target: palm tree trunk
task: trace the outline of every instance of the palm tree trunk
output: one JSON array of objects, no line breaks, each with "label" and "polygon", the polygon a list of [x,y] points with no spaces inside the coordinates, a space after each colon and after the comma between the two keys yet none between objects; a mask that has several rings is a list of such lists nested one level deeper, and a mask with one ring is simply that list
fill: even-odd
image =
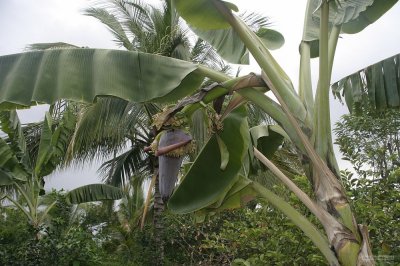
[{"label": "palm tree trunk", "polygon": [[154,205],[154,212],[153,221],[154,231],[155,251],[156,249],[155,256],[155,265],[160,266],[158,265],[163,265],[164,257],[164,244],[163,237],[164,229],[163,212],[165,208],[165,205],[162,199],[159,189],[159,176],[157,175],[155,182]]}]

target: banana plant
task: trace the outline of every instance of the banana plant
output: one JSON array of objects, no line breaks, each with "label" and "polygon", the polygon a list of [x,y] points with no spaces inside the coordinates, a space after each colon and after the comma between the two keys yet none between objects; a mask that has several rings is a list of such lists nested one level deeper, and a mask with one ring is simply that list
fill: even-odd
[{"label": "banana plant", "polygon": [[[40,238],[40,228],[47,221],[49,211],[55,206],[56,200],[46,205],[42,204],[41,196],[45,194],[44,187],[44,177],[53,172],[59,165],[65,153],[67,145],[69,142],[68,138],[75,125],[70,109],[66,111],[60,121],[54,126],[52,116],[47,112],[42,125],[41,135],[37,154],[33,155],[27,147],[24,133],[19,119],[16,110],[6,111],[0,111],[0,122],[1,130],[8,135],[8,138],[0,138],[1,153],[0,178],[0,186],[5,194],[1,196],[1,200],[6,199],[24,213],[36,233],[36,239]],[[120,199],[123,195],[120,189],[112,186],[101,184],[94,184],[77,188],[67,193],[66,197],[70,203],[77,204],[91,201]],[[43,206],[45,210],[41,210]]]},{"label": "banana plant", "polygon": [[[60,99],[64,99],[82,102],[92,102],[103,96],[112,96],[135,102],[149,102],[168,103],[180,100],[170,111],[168,116],[190,117],[200,108],[209,109],[212,102],[226,95],[232,95],[228,104],[224,106],[222,113],[216,112],[210,117],[213,131],[210,138],[191,166],[170,198],[168,205],[171,210],[178,213],[194,212],[199,214],[237,207],[254,198],[262,198],[287,215],[311,239],[324,255],[330,265],[375,265],[370,251],[367,227],[358,224],[339,178],[339,171],[333,151],[329,114],[329,90],[335,49],[341,33],[355,34],[378,19],[398,1],[368,0],[347,1],[309,0],[306,8],[304,32],[300,45],[300,85],[296,91],[289,78],[269,51],[268,29],[250,29],[235,13],[238,9],[233,3],[217,0],[176,0],[171,3],[194,32],[210,43],[228,62],[243,63],[246,56],[251,53],[263,72],[259,76],[252,74],[234,78],[203,65],[144,53],[94,49],[59,49],[31,52],[0,57],[0,109],[25,107],[38,103],[51,104]],[[251,135],[246,120],[246,111],[242,104],[250,100],[276,121],[284,133],[280,135],[291,141],[298,151],[305,173],[313,186],[314,194],[312,198],[299,189],[281,169],[274,164],[266,151],[259,146],[266,143],[259,138],[268,138],[265,132]],[[324,230],[324,234],[291,206],[267,189],[249,178],[251,164],[256,158],[289,188],[318,219]],[[319,57],[319,81],[314,96],[311,82],[310,61],[312,57]],[[216,85],[205,88],[199,88],[205,78],[214,81]],[[272,91],[277,101],[272,100],[265,91]]]}]

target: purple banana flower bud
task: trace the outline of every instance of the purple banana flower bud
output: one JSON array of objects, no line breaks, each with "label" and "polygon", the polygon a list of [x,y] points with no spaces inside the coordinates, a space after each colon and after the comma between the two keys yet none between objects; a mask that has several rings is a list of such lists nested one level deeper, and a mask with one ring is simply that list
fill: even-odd
[{"label": "purple banana flower bud", "polygon": [[180,168],[182,163],[183,157],[187,152],[185,147],[192,139],[190,135],[186,132],[182,130],[178,129],[170,129],[163,134],[160,138],[158,146],[158,149],[162,149],[172,145],[176,145],[182,142],[182,146],[175,149],[169,152],[159,156],[159,187],[160,193],[164,201],[167,201],[171,194],[175,186]]}]

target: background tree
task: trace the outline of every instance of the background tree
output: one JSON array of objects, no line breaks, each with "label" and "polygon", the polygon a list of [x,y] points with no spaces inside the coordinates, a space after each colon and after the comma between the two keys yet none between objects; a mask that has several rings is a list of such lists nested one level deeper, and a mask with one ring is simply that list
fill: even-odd
[{"label": "background tree", "polygon": [[353,114],[343,116],[340,121],[336,124],[335,132],[337,136],[337,143],[340,147],[340,151],[344,154],[344,159],[350,161],[359,176],[375,178],[387,178],[391,172],[399,168],[400,164],[400,147],[399,138],[400,130],[399,111],[394,109],[379,111],[371,109],[368,105],[364,105],[361,112],[357,115]]}]

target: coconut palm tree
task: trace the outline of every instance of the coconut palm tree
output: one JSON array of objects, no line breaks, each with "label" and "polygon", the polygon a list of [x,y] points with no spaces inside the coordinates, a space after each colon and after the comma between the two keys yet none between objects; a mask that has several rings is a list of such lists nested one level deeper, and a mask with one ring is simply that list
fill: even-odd
[{"label": "coconut palm tree", "polygon": [[[124,186],[130,183],[131,177],[152,177],[157,171],[157,159],[151,154],[144,152],[144,148],[150,146],[157,132],[151,127],[153,115],[159,112],[162,106],[152,103],[134,103],[116,98],[100,99],[94,104],[81,107],[78,117],[78,122],[69,147],[67,161],[79,162],[83,163],[93,159],[112,157],[102,165],[100,169],[104,181],[115,186]],[[172,6],[170,1],[164,1],[162,7],[154,7],[139,1],[132,2],[117,0],[105,1],[85,10],[86,15],[94,17],[107,26],[114,36],[117,44],[127,50],[145,52],[209,65],[220,69],[225,68],[223,61],[219,59],[210,45],[200,39],[191,42],[189,32],[182,25]],[[162,246],[160,234],[162,230],[160,215],[164,208],[164,203],[159,195],[158,177],[155,181],[154,209],[155,234],[159,249],[160,258],[162,259]],[[136,193],[142,189],[142,179],[136,183]]]}]

